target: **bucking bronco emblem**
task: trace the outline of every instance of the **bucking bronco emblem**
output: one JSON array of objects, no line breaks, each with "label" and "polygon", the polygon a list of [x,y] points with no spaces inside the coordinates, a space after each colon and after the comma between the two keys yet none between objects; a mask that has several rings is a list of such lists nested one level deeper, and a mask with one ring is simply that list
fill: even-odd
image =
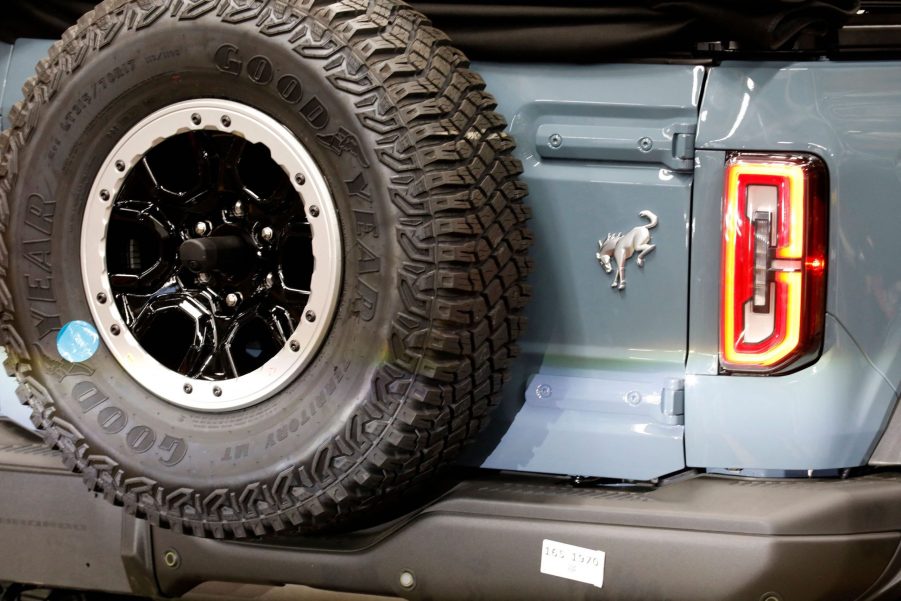
[{"label": "bucking bronco emblem", "polygon": [[639,216],[649,220],[647,225],[637,226],[625,234],[621,233],[608,233],[606,240],[598,240],[599,252],[595,255],[606,273],[611,273],[614,269],[611,263],[611,257],[616,263],[616,273],[611,286],[620,290],[625,288],[624,272],[627,260],[638,250],[639,254],[636,261],[639,267],[643,267],[645,256],[657,247],[651,243],[651,235],[650,230],[658,225],[658,218],[653,212],[646,210],[640,212]]}]

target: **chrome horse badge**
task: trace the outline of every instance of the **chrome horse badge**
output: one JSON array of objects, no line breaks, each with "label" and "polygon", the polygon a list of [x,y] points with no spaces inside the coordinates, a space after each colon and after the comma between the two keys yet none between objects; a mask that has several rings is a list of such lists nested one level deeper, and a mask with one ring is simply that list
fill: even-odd
[{"label": "chrome horse badge", "polygon": [[639,254],[636,261],[639,267],[643,267],[645,256],[657,247],[651,243],[651,229],[657,226],[658,218],[653,212],[645,210],[640,212],[639,216],[649,220],[647,225],[637,226],[625,234],[619,233],[608,233],[606,240],[598,240],[599,251],[596,255],[597,259],[607,274],[615,270],[611,264],[611,257],[616,263],[616,273],[611,286],[620,290],[625,288],[624,274],[626,261],[638,250]]}]

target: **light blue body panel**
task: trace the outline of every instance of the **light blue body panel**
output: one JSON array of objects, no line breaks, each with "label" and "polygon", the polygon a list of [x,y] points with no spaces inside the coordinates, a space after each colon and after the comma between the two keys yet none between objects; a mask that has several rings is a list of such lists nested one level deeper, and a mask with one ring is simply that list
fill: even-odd
[{"label": "light blue body panel", "polygon": [[[672,380],[684,377],[688,305],[689,222],[693,147],[688,141],[696,126],[703,68],[680,65],[542,66],[478,64],[475,68],[486,80],[515,136],[530,192],[534,246],[533,299],[527,311],[530,320],[510,385],[481,450],[503,437],[482,465],[493,468],[650,480],[684,467],[681,408],[675,418],[661,421],[660,400]],[[651,231],[655,250],[640,269],[634,257],[627,262],[624,291],[610,288],[614,277],[604,272],[596,259],[599,238],[647,223],[637,214],[644,209],[657,214],[660,224]],[[540,399],[535,390],[546,384],[551,396]],[[632,392],[641,398],[634,406],[625,399]],[[681,390],[673,396],[681,403]]]},{"label": "light blue body panel", "polygon": [[820,470],[865,465],[875,447],[895,398],[895,391],[871,365],[845,330],[833,317],[827,316],[824,354],[815,366],[786,376],[770,378],[726,377],[711,375],[687,376],[685,398],[686,462],[691,467],[776,470]]},{"label": "light blue body panel", "polygon": [[2,123],[6,113],[5,106],[3,100],[5,96],[5,91],[8,78],[8,72],[12,54],[13,46],[4,43],[0,43],[0,123]]},{"label": "light blue body panel", "polygon": [[[849,63],[817,62],[791,64],[728,64],[710,70],[704,95],[696,145],[698,153],[692,246],[692,313],[686,387],[686,459],[689,466],[765,469],[823,469],[865,465],[895,405],[901,373],[901,265],[897,235],[901,230],[901,62]],[[716,377],[716,316],[718,304],[719,228],[724,150],[795,151],[814,153],[826,161],[830,180],[830,234],[827,279],[828,292],[825,352],[818,363],[795,374],[774,378]]]},{"label": "light blue body panel", "polygon": [[[36,429],[31,422],[30,418],[31,414],[31,409],[21,404],[17,395],[16,391],[18,384],[14,377],[7,377],[4,371],[0,377],[0,421],[5,420],[11,421],[24,429],[35,431]],[[4,348],[0,346],[0,364],[6,360],[6,352]]]},{"label": "light blue body panel", "polygon": [[21,88],[27,79],[35,74],[35,65],[47,55],[49,49],[53,42],[49,40],[19,39],[13,46],[0,45],[0,76],[4,71],[3,50],[4,46],[8,49],[6,76],[6,86],[0,85],[0,117],[2,117],[2,129],[9,128],[8,115],[9,110],[13,104],[21,99]]},{"label": "light blue body panel", "polygon": [[[39,40],[25,40],[14,46],[0,43],[0,120],[3,129],[8,126],[7,115],[9,108],[20,96],[19,90],[29,76],[34,73],[34,66],[50,46],[50,42]],[[26,429],[35,430],[30,421],[30,409],[21,405],[15,392],[17,385],[16,380],[1,373],[0,378],[0,420],[9,420]],[[0,363],[6,359],[5,349],[0,346]],[[22,59],[13,49],[25,48],[21,53]]]}]

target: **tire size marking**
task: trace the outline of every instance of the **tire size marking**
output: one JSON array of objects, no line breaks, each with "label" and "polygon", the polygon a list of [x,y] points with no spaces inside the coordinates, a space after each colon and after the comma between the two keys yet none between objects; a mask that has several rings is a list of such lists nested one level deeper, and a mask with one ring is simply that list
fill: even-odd
[{"label": "tire size marking", "polygon": [[171,50],[165,50],[160,52],[156,54],[145,56],[144,59],[146,64],[151,64],[165,60],[177,58],[181,56],[181,49],[173,49]]},{"label": "tire size marking", "polygon": [[71,106],[68,112],[66,113],[60,126],[63,131],[68,132],[72,127],[77,119],[98,97],[102,93],[106,91],[108,87],[123,77],[132,73],[136,70],[137,62],[135,59],[130,59],[113,68],[103,76],[94,81],[89,88],[89,92],[85,92],[80,95]]},{"label": "tire size marking", "polygon": [[118,435],[125,432],[125,442],[128,449],[139,455],[146,453],[155,447],[160,451],[159,462],[168,467],[174,467],[187,456],[188,446],[184,439],[173,437],[167,434],[160,439],[156,432],[146,425],[135,425],[129,429],[129,418],[127,413],[119,407],[108,403],[110,398],[95,384],[89,380],[82,380],[73,386],[71,395],[85,416],[97,409],[97,423],[107,435]]}]

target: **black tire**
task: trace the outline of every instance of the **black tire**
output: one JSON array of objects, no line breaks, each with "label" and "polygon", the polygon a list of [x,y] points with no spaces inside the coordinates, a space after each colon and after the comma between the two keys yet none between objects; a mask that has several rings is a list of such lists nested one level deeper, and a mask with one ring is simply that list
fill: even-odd
[{"label": "black tire", "polygon": [[[12,129],[0,135],[0,218],[4,221],[2,331],[10,356],[6,369],[22,383],[19,390],[46,442],[62,451],[66,464],[107,499],[160,526],[200,536],[229,537],[258,536],[294,528],[306,531],[333,526],[431,474],[479,431],[500,394],[523,322],[529,239],[520,164],[511,155],[513,144],[481,78],[468,69],[468,60],[418,12],[395,0],[345,1],[107,0],[66,32],[24,87],[25,99],[9,111]],[[134,382],[104,346],[86,363],[70,364],[59,357],[54,340],[62,323],[92,319],[81,279],[78,245],[86,196],[100,165],[124,131],[163,105],[200,96],[232,99],[254,106],[285,124],[308,148],[329,180],[341,220],[345,259],[342,292],[333,328],[313,363],[287,388],[259,405],[230,413],[200,414],[166,403]],[[280,96],[279,75],[294,73],[303,84],[302,98]],[[135,427],[142,431],[140,450],[128,436]],[[248,73],[252,60],[266,68]]]}]

